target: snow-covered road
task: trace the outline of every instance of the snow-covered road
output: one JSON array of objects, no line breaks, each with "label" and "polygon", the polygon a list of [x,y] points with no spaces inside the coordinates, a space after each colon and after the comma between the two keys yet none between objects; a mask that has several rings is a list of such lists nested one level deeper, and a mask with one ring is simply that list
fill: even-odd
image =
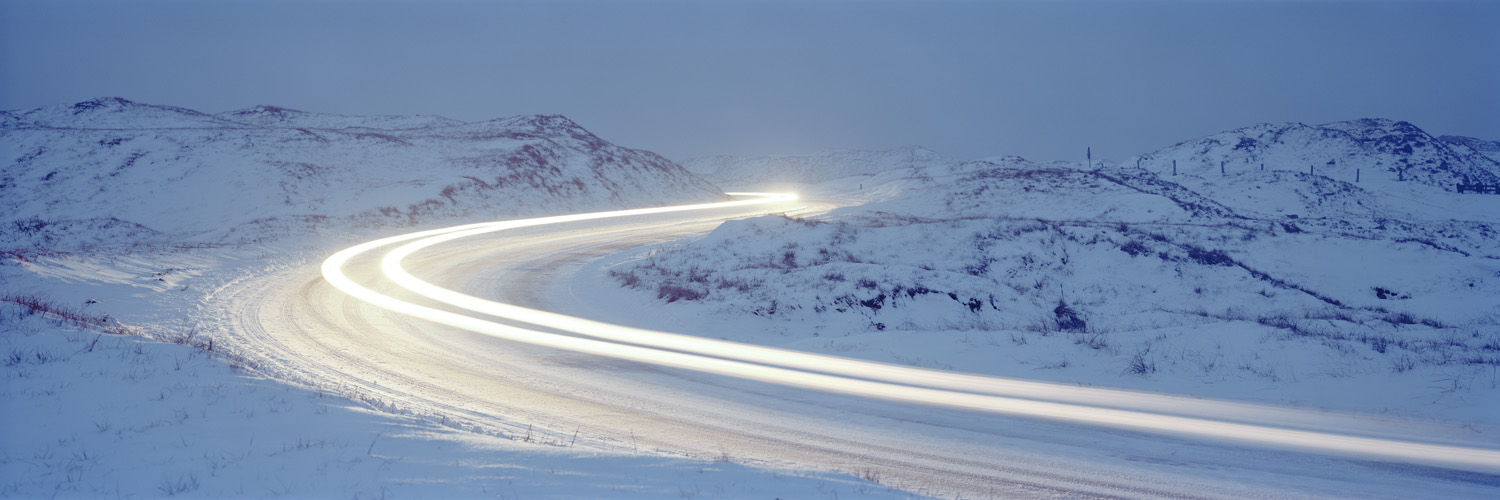
[{"label": "snow-covered road", "polygon": [[724,219],[774,212],[821,212],[829,204],[779,200],[769,204],[729,206],[663,213],[634,212],[627,218],[589,216],[442,230],[372,242],[335,255],[319,270],[293,270],[225,289],[223,303],[235,305],[235,329],[265,368],[287,378],[335,388],[390,408],[426,415],[455,426],[553,444],[674,453],[760,464],[841,470],[935,496],[1315,497],[1432,495],[1435,489],[1463,497],[1497,488],[1500,453],[1448,443],[1417,443],[1410,423],[970,376],[783,351],[619,327],[505,305],[526,304],[540,275],[593,257],[707,231]]}]

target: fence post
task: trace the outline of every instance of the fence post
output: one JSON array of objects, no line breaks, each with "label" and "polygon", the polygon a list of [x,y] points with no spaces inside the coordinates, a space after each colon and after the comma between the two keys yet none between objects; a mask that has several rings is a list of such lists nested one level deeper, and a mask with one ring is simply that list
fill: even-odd
[{"label": "fence post", "polygon": [[1360,170],[1358,167],[1356,170],[1356,182],[1357,184],[1360,180]]},{"label": "fence post", "polygon": [[1225,173],[1225,162],[1223,161],[1221,161],[1221,175]]},{"label": "fence post", "polygon": [[1173,161],[1173,166],[1172,175],[1175,176],[1177,175],[1177,163],[1175,159]]}]

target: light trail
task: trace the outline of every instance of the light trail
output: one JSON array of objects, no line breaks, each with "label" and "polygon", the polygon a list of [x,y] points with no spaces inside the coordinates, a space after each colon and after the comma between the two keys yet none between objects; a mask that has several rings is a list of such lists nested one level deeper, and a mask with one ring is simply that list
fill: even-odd
[{"label": "light trail", "polygon": [[[1216,439],[1486,472],[1500,472],[1500,450],[1299,429],[1278,426],[1318,427],[1347,426],[1353,421],[1334,419],[1323,413],[1114,390],[1096,389],[929,370],[763,347],[620,326],[485,300],[438,287],[412,276],[401,267],[401,260],[415,252],[446,241],[512,229],[578,221],[730,207],[795,200],[795,195],[756,193],[729,193],[757,198],[730,202],[591,213],[457,226],[390,237],[358,245],[334,254],[322,264],[323,275],[333,286],[363,301],[399,313],[511,341],[809,389],[883,399],[1150,432]],[[376,248],[410,241],[385,255],[380,265],[387,278],[405,289],[456,307],[505,319],[608,340],[595,340],[522,328],[406,302],[360,286],[341,272],[346,261]]]},{"label": "light trail", "polygon": [[[1329,427],[1330,414],[1257,405],[1002,378],[926,369],[810,353],[623,326],[487,300],[436,286],[410,274],[400,263],[408,256],[423,249],[446,242],[505,230],[511,227],[486,226],[431,236],[401,246],[387,253],[381,261],[381,270],[389,280],[401,287],[428,298],[460,308],[496,317],[612,341],[808,371],[917,386],[1020,398],[1126,409],[1231,421],[1275,422],[1278,426]],[[1343,421],[1333,425],[1347,432],[1357,422]]]}]

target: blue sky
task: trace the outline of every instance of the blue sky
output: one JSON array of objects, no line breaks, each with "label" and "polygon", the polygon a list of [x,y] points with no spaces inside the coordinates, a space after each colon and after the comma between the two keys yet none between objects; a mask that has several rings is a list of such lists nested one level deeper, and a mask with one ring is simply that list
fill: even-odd
[{"label": "blue sky", "polygon": [[531,113],[565,114],[610,141],[679,159],[708,154],[784,154],[921,145],[961,158],[1016,154],[1035,160],[1075,159],[1090,145],[1099,157],[1120,158],[1260,121],[1319,123],[1371,116],[1408,120],[1434,133],[1500,138],[1500,2],[1181,2],[777,2],[351,2],[329,1],[96,2],[0,0],[0,109],[15,110],[109,96],[216,112],[264,104],[342,114],[438,114],[468,121]]}]

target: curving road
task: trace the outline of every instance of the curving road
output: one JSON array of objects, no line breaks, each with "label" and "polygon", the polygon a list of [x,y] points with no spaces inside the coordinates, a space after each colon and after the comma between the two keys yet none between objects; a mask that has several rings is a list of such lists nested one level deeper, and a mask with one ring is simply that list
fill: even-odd
[{"label": "curving road", "polygon": [[227,287],[216,298],[246,353],[274,375],[336,389],[390,409],[425,415],[455,427],[564,445],[635,452],[658,452],[767,465],[840,470],[926,495],[976,497],[1328,497],[1481,496],[1500,485],[1500,455],[1491,450],[1408,439],[1410,431],[1382,422],[1288,410],[969,376],[780,351],[617,327],[510,306],[535,295],[517,292],[486,299],[476,296],[514,279],[531,286],[539,269],[559,269],[610,253],[705,232],[724,219],[773,212],[820,212],[828,204],[772,200],[768,203],[626,213],[618,217],[597,215],[452,228],[357,247],[333,256],[321,269],[294,269]]}]

